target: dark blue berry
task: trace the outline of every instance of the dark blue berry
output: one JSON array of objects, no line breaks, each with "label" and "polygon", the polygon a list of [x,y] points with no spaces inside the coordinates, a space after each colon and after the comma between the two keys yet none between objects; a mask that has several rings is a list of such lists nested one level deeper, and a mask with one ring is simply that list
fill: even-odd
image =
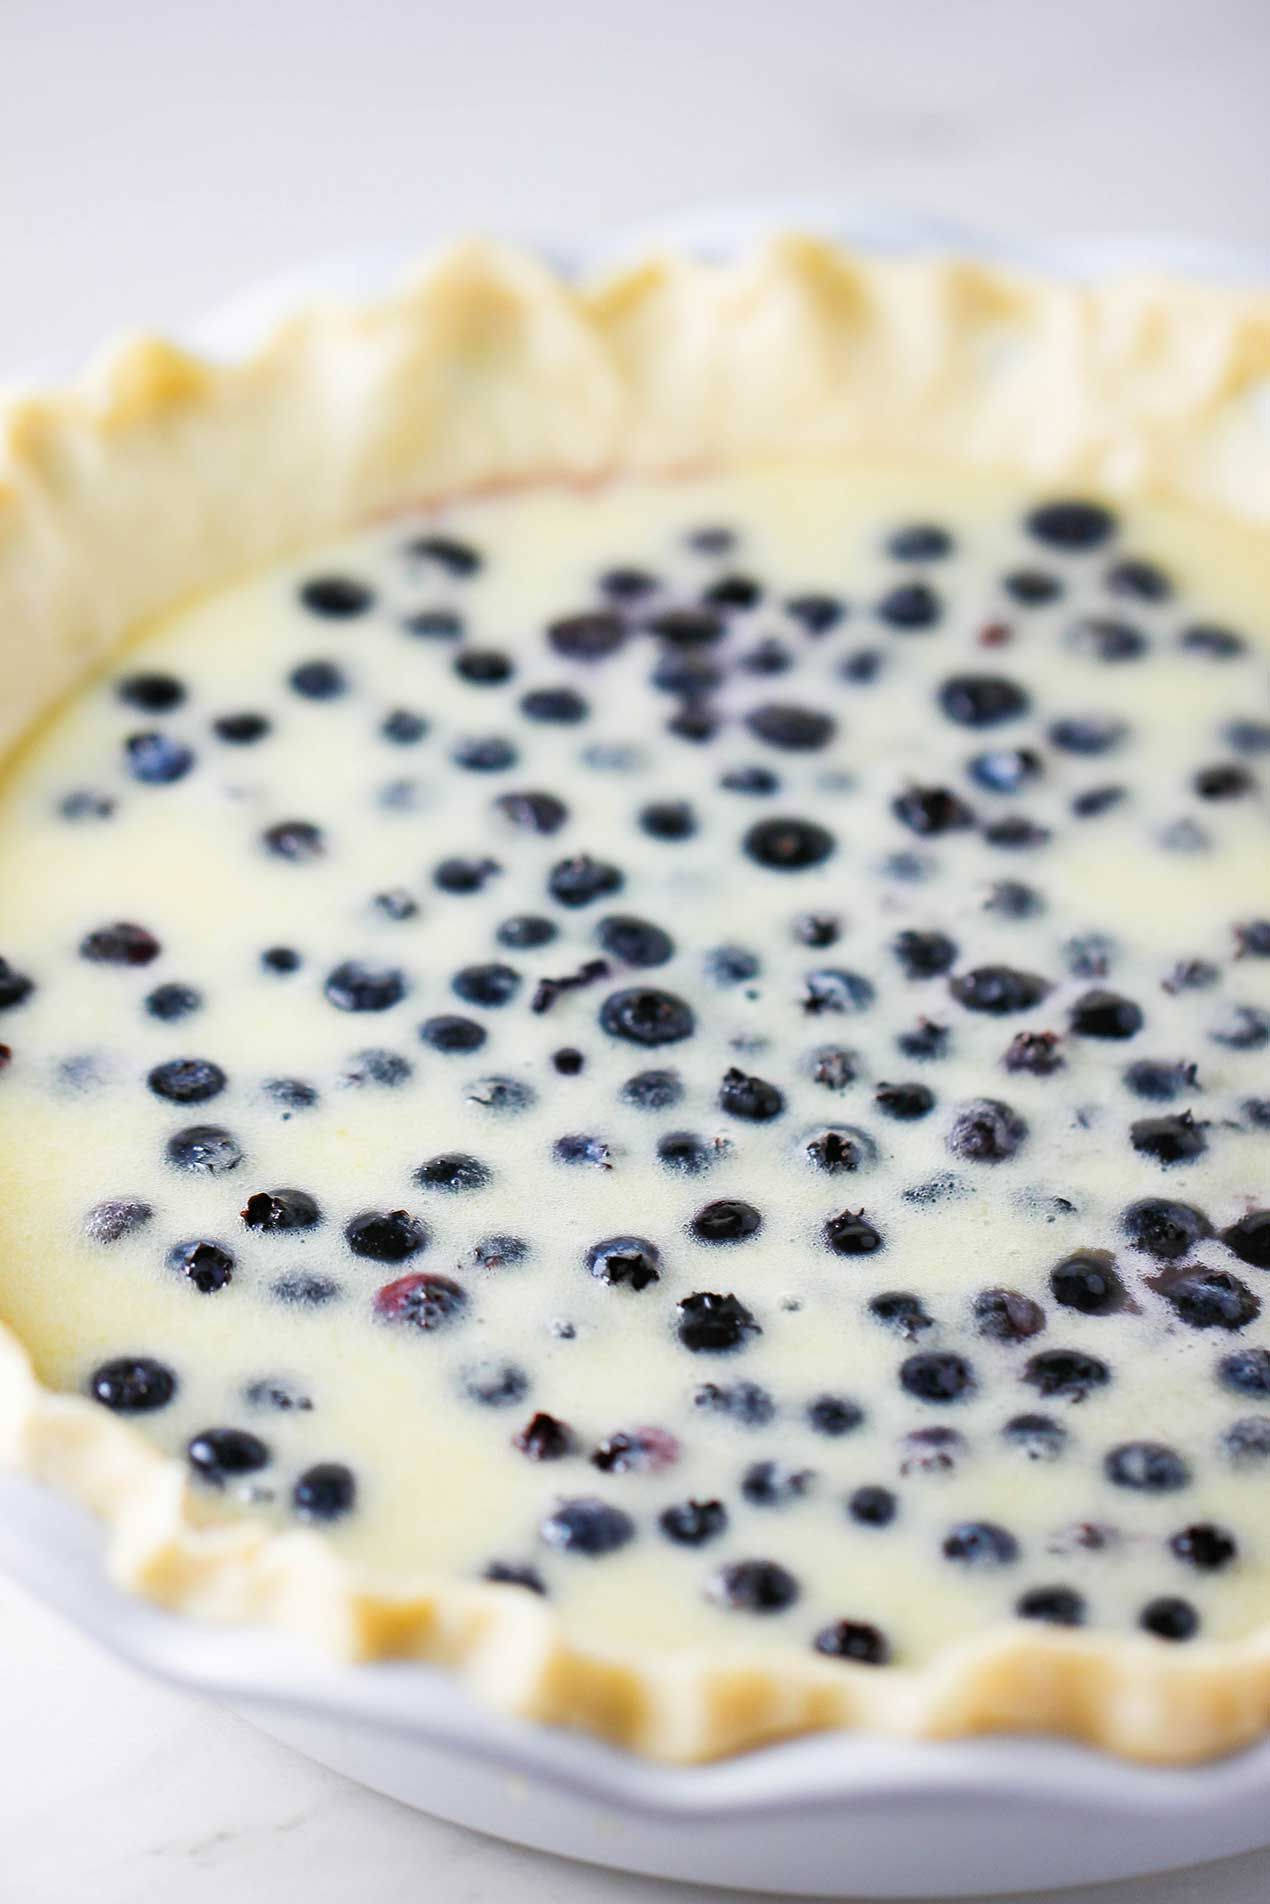
[{"label": "dark blue berry", "polygon": [[527,719],[543,724],[576,725],[585,720],[589,713],[589,705],[578,692],[570,687],[534,689],[525,694],[520,701],[520,709]]},{"label": "dark blue berry", "polygon": [[761,1078],[745,1074],[738,1067],[732,1067],[725,1075],[720,1087],[718,1101],[720,1108],[729,1115],[749,1122],[766,1122],[780,1115],[785,1106],[784,1095],[777,1086]]},{"label": "dark blue berry", "polygon": [[1091,1392],[1106,1385],[1110,1380],[1110,1371],[1105,1363],[1093,1356],[1078,1350],[1054,1349],[1034,1355],[1026,1365],[1022,1379],[1046,1397],[1061,1396],[1074,1401],[1082,1400]]},{"label": "dark blue berry", "polygon": [[329,660],[313,659],[297,666],[289,676],[289,685],[294,692],[306,700],[326,701],[338,698],[347,691],[347,679],[342,669]]},{"label": "dark blue berry", "polygon": [[1241,1261],[1261,1269],[1270,1269],[1270,1209],[1253,1210],[1235,1221],[1221,1232],[1221,1240]]},{"label": "dark blue berry", "polygon": [[509,1003],[519,989],[522,981],[519,973],[509,966],[495,962],[469,965],[459,969],[451,978],[451,988],[459,998],[470,1004],[491,1008],[502,1007]]},{"label": "dark blue berry", "polygon": [[1090,715],[1059,718],[1051,723],[1047,733],[1050,743],[1062,751],[1083,757],[1099,756],[1117,748],[1127,736],[1128,728],[1124,721],[1111,716]]},{"label": "dark blue berry", "polygon": [[696,834],[698,823],[692,807],[686,801],[663,801],[651,803],[640,810],[638,821],[641,830],[651,838],[668,842],[681,841]]},{"label": "dark blue berry", "polygon": [[993,1568],[1010,1564],[1018,1558],[1018,1543],[1007,1530],[992,1522],[963,1522],[951,1530],[944,1540],[942,1550],[945,1558],[961,1564],[978,1568]]},{"label": "dark blue berry", "polygon": [[575,1497],[561,1501],[540,1526],[540,1535],[546,1544],[560,1551],[594,1558],[606,1555],[626,1545],[635,1535],[635,1523],[623,1510],[596,1497]]},{"label": "dark blue berry", "polygon": [[373,607],[375,598],[371,589],[354,578],[332,574],[310,578],[299,588],[299,598],[304,607],[314,614],[326,618],[340,620],[354,618],[365,614]]},{"label": "dark blue berry", "polygon": [[425,1247],[428,1240],[428,1231],[423,1223],[402,1209],[385,1212],[375,1211],[366,1212],[351,1220],[345,1228],[346,1241],[354,1254],[374,1261],[395,1263],[407,1261]]},{"label": "dark blue berry", "polygon": [[915,561],[937,560],[949,556],[955,548],[954,540],[949,531],[939,525],[923,522],[903,526],[891,533],[885,544],[886,553],[894,560]]},{"label": "dark blue berry", "polygon": [[491,1172],[488,1166],[469,1154],[453,1152],[439,1154],[425,1161],[414,1173],[414,1180],[420,1187],[440,1190],[451,1193],[481,1189],[491,1181]]},{"label": "dark blue berry", "polygon": [[341,1083],[355,1087],[373,1085],[384,1088],[396,1088],[407,1082],[413,1074],[410,1062],[398,1053],[379,1047],[369,1047],[354,1053],[341,1072]]},{"label": "dark blue berry", "polygon": [[89,1379],[89,1391],[93,1398],[113,1412],[125,1414],[149,1413],[165,1407],[175,1395],[178,1385],[176,1376],[168,1366],[152,1358],[143,1356],[128,1356],[113,1359],[98,1366]]},{"label": "dark blue berry", "polygon": [[[15,969],[5,959],[0,959],[0,1010],[12,1010],[24,1003],[35,990],[34,981],[25,974]],[[82,956],[92,956],[81,947]]]},{"label": "dark blue berry", "polygon": [[292,1489],[292,1504],[299,1518],[309,1521],[328,1522],[341,1517],[353,1509],[356,1498],[356,1482],[352,1471],[343,1463],[323,1462],[313,1465],[301,1473]]},{"label": "dark blue berry", "polygon": [[268,1446],[257,1436],[245,1430],[227,1427],[208,1429],[193,1437],[187,1445],[187,1458],[199,1477],[216,1485],[222,1485],[228,1480],[257,1471],[268,1464],[271,1458]]},{"label": "dark blue berry", "polygon": [[124,677],[116,684],[116,695],[121,702],[141,712],[160,714],[170,712],[185,702],[187,696],[185,687],[176,677],[160,672],[141,672]]},{"label": "dark blue berry", "polygon": [[167,1061],[152,1068],[147,1077],[149,1088],[157,1096],[175,1104],[202,1103],[215,1097],[224,1089],[227,1081],[225,1071],[209,1060],[193,1058],[178,1058]]},{"label": "dark blue berry", "polygon": [[1223,740],[1236,752],[1251,756],[1270,753],[1270,721],[1250,719],[1238,719],[1227,724],[1223,731]]},{"label": "dark blue berry", "polygon": [[954,942],[942,932],[906,929],[900,932],[891,943],[891,949],[906,976],[912,979],[924,979],[942,975],[951,969],[958,955],[958,949]]},{"label": "dark blue berry", "polygon": [[876,603],[874,611],[878,618],[897,630],[911,632],[929,629],[938,622],[942,614],[942,604],[937,593],[922,581],[900,585],[890,590]]},{"label": "dark blue berry", "polygon": [[1106,1477],[1113,1485],[1140,1491],[1154,1493],[1178,1491],[1189,1483],[1191,1473],[1184,1461],[1172,1448],[1149,1440],[1121,1444],[1107,1453],[1103,1465]]},{"label": "dark blue berry", "polygon": [[491,649],[463,649],[455,656],[452,664],[454,672],[469,685],[478,686],[501,685],[511,678],[515,671],[511,658],[502,651]]},{"label": "dark blue berry", "polygon": [[1073,1034],[1107,1040],[1125,1040],[1134,1036],[1142,1028],[1144,1017],[1141,1008],[1131,999],[1104,989],[1094,989],[1083,994],[1072,1006],[1069,1016],[1070,1028]]},{"label": "dark blue berry", "polygon": [[1151,1285],[1169,1304],[1181,1321],[1196,1329],[1221,1328],[1234,1332],[1244,1328],[1260,1314],[1261,1302],[1241,1279],[1226,1271],[1199,1267],[1187,1268],[1178,1267],[1162,1272],[1150,1280]]},{"label": "dark blue berry", "polygon": [[1159,1639],[1171,1642],[1183,1642],[1192,1638],[1199,1628],[1199,1616],[1191,1603],[1177,1596],[1160,1596],[1149,1602],[1143,1609],[1139,1617],[1139,1626]]},{"label": "dark blue berry", "polygon": [[876,1087],[874,1101],[878,1109],[887,1116],[902,1121],[911,1121],[925,1117],[935,1107],[935,1095],[927,1086],[916,1082],[890,1083],[883,1082]]},{"label": "dark blue berry", "polygon": [[1025,527],[1031,535],[1048,546],[1066,553],[1084,553],[1103,546],[1116,531],[1115,516],[1102,505],[1080,499],[1061,499],[1038,505],[1026,518]]},{"label": "dark blue berry", "polygon": [[198,1011],[203,1003],[203,995],[193,987],[175,982],[168,982],[154,989],[145,999],[145,1009],[150,1016],[163,1023],[178,1022]]},{"label": "dark blue berry", "polygon": [[406,553],[416,562],[429,563],[441,569],[449,576],[456,579],[467,579],[480,570],[483,565],[483,559],[478,551],[468,544],[449,536],[437,534],[416,537],[407,544]]},{"label": "dark blue berry", "polygon": [[221,1175],[230,1172],[243,1161],[243,1151],[237,1140],[223,1127],[212,1125],[194,1125],[177,1132],[168,1141],[165,1153],[168,1161],[176,1168],[209,1175]]},{"label": "dark blue berry", "polygon": [[1270,1398],[1270,1350],[1263,1348],[1246,1348],[1225,1356],[1218,1365],[1218,1380],[1223,1387],[1237,1394]]},{"label": "dark blue berry", "polygon": [[432,873],[433,883],[441,890],[454,895],[466,895],[480,891],[503,870],[498,862],[488,857],[472,857],[452,856],[439,862]]},{"label": "dark blue berry", "polygon": [[289,975],[300,969],[302,962],[301,956],[294,948],[283,946],[267,947],[261,954],[261,964],[269,972],[280,975]]},{"label": "dark blue berry", "polygon": [[655,1046],[683,1040],[692,1035],[695,1027],[694,1014],[686,1002],[674,994],[652,988],[636,987],[613,992],[604,1002],[598,1015],[601,1028],[612,1036],[640,1045]]},{"label": "dark blue berry", "polygon": [[955,1000],[969,1010],[999,1016],[1030,1009],[1044,1000],[1051,989],[1049,982],[1037,975],[1004,965],[983,965],[951,980],[949,989]]},{"label": "dark blue berry", "polygon": [[236,1260],[232,1252],[216,1242],[204,1239],[193,1239],[175,1245],[169,1250],[166,1261],[169,1268],[184,1276],[201,1294],[217,1293],[232,1280]]},{"label": "dark blue berry", "polygon": [[348,960],[335,967],[328,976],[323,987],[325,997],[335,1008],[348,1012],[380,1012],[392,1008],[405,997],[408,987],[404,974],[397,968],[372,966],[358,960]]},{"label": "dark blue berry", "polygon": [[814,751],[823,748],[833,737],[836,725],[832,717],[822,710],[786,703],[768,703],[752,710],[746,718],[746,726],[755,737],[776,748],[787,751]]},{"label": "dark blue berry", "polygon": [[881,1325],[891,1330],[907,1341],[914,1341],[923,1333],[935,1325],[920,1298],[910,1291],[887,1291],[871,1297],[867,1306],[868,1314]]},{"label": "dark blue berry", "polygon": [[702,1412],[726,1417],[745,1427],[764,1427],[773,1420],[776,1412],[775,1404],[769,1392],[756,1382],[743,1381],[733,1384],[704,1383],[697,1388],[693,1397],[694,1406]]},{"label": "dark blue berry", "polygon": [[723,790],[756,797],[771,796],[780,790],[781,783],[778,776],[771,770],[758,764],[729,770],[721,776],[719,784]]},{"label": "dark blue berry", "polygon": [[882,1247],[883,1239],[876,1226],[865,1217],[862,1211],[854,1212],[846,1210],[826,1220],[822,1232],[823,1239],[833,1253],[845,1256],[872,1254]]},{"label": "dark blue berry", "polygon": [[1207,1142],[1204,1127],[1196,1123],[1190,1111],[1177,1114],[1166,1114],[1134,1121],[1130,1128],[1131,1143],[1134,1149],[1166,1166],[1191,1161],[1206,1150]]},{"label": "dark blue berry", "polygon": [[547,629],[547,641],[555,652],[572,660],[593,662],[606,659],[624,645],[628,632],[626,623],[617,614],[604,610],[587,611],[555,621]]},{"label": "dark blue berry", "polygon": [[112,1244],[138,1232],[152,1220],[154,1214],[152,1206],[143,1200],[132,1198],[112,1198],[99,1203],[88,1211],[84,1220],[84,1232],[88,1239],[99,1244]]},{"label": "dark blue berry", "polygon": [[322,829],[314,823],[297,819],[274,823],[261,834],[261,843],[269,853],[278,858],[297,864],[311,863],[323,857],[326,851],[326,843]]},{"label": "dark blue berry", "polygon": [[513,1437],[513,1445],[530,1460],[539,1462],[559,1460],[568,1455],[574,1446],[574,1437],[568,1425],[546,1412],[540,1411],[533,1415],[526,1425]]},{"label": "dark blue berry", "polygon": [[618,867],[606,861],[595,859],[585,853],[558,862],[552,869],[548,881],[548,891],[557,902],[570,908],[577,908],[617,892],[624,884],[624,876]]},{"label": "dark blue berry", "polygon": [[910,1356],[902,1363],[899,1373],[900,1384],[906,1393],[919,1400],[935,1404],[948,1404],[959,1400],[976,1387],[973,1367],[962,1357],[954,1353],[931,1351]]},{"label": "dark blue berry", "polygon": [[948,1133],[947,1146],[953,1155],[968,1161],[994,1164],[1013,1157],[1025,1139],[1028,1128],[1024,1119],[1002,1100],[982,1098],[970,1101],[959,1107]]},{"label": "dark blue berry", "polygon": [[1027,693],[1016,683],[1001,675],[965,673],[948,677],[938,690],[938,703],[946,717],[960,725],[975,728],[989,727],[1021,716],[1029,710],[1030,702]]},{"label": "dark blue berry", "polygon": [[1016,1603],[1015,1612],[1018,1617],[1065,1627],[1077,1627],[1084,1624],[1086,1617],[1086,1606],[1083,1596],[1074,1589],[1060,1585],[1033,1588],[1024,1593]]},{"label": "dark blue berry", "polygon": [[1170,1551],[1176,1558],[1200,1572],[1220,1572],[1235,1560],[1238,1550],[1234,1537],[1225,1529],[1210,1523],[1196,1523],[1180,1530],[1170,1538],[1168,1545]]},{"label": "dark blue berry", "polygon": [[395,745],[406,746],[416,744],[424,738],[429,730],[429,724],[425,717],[411,710],[399,707],[389,712],[380,723],[379,732],[382,738]]},{"label": "dark blue berry", "polygon": [[746,833],[743,844],[748,855],[766,869],[784,872],[801,871],[820,864],[833,852],[835,843],[832,835],[817,822],[796,817],[774,817],[757,823]]},{"label": "dark blue berry", "polygon": [[453,763],[463,769],[476,772],[497,772],[511,768],[517,761],[516,749],[510,741],[500,735],[467,737],[455,743],[450,756]]},{"label": "dark blue berry", "polygon": [[1241,797],[1253,791],[1256,785],[1253,775],[1242,764],[1234,762],[1222,762],[1201,769],[1193,776],[1193,786],[1199,797],[1209,801],[1220,801]]},{"label": "dark blue berry", "polygon": [[158,731],[148,731],[129,736],[124,743],[128,770],[133,778],[142,784],[153,785],[171,784],[185,777],[194,766],[195,756],[189,747]]},{"label": "dark blue berry", "polygon": [[935,837],[951,831],[966,829],[974,824],[975,814],[956,793],[947,787],[913,785],[891,801],[891,814],[913,832],[921,837]]},{"label": "dark blue berry", "polygon": [[968,764],[968,771],[977,784],[989,791],[1005,794],[1015,793],[1040,776],[1042,769],[1041,759],[1032,749],[1022,748],[989,750],[973,757]]},{"label": "dark blue berry", "polygon": [[1073,624],[1066,634],[1066,645],[1073,652],[1105,664],[1115,665],[1139,660],[1147,653],[1150,644],[1144,632],[1131,623],[1112,617],[1085,617]]},{"label": "dark blue berry", "polygon": [[587,1252],[586,1265],[591,1275],[610,1286],[624,1286],[639,1292],[660,1279],[661,1252],[655,1244],[643,1237],[624,1235],[606,1239],[592,1245]]},{"label": "dark blue berry", "polygon": [[551,1150],[556,1161],[568,1165],[612,1169],[612,1148],[606,1140],[592,1133],[566,1133],[555,1140]]},{"label": "dark blue berry", "polygon": [[250,1196],[241,1214],[246,1228],[261,1234],[293,1233],[314,1228],[323,1221],[319,1203],[308,1193],[300,1189],[285,1188],[266,1192],[257,1192]]},{"label": "dark blue berry", "polygon": [[665,1134],[658,1140],[657,1155],[659,1162],[667,1169],[679,1174],[693,1176],[702,1174],[713,1166],[721,1154],[721,1147],[717,1139],[712,1144],[693,1132],[673,1131]]},{"label": "dark blue berry", "polygon": [[1212,1235],[1212,1225],[1204,1212],[1189,1204],[1157,1198],[1146,1198],[1131,1204],[1121,1214],[1120,1223],[1132,1247],[1163,1261],[1174,1261],[1190,1252],[1198,1242]]},{"label": "dark blue berry", "polygon": [[340,1286],[333,1279],[307,1272],[296,1272],[278,1278],[270,1286],[273,1297],[285,1305],[299,1307],[322,1307],[337,1299],[341,1293]]},{"label": "dark blue berry", "polygon": [[487,1035],[485,1028],[475,1021],[456,1014],[441,1014],[428,1019],[420,1028],[420,1036],[423,1042],[442,1053],[466,1053],[476,1050],[485,1042]]},{"label": "dark blue berry", "polygon": [[826,633],[843,619],[846,606],[837,598],[823,593],[806,593],[785,601],[785,613],[804,628],[807,633],[816,636]]},{"label": "dark blue berry", "polygon": [[1002,1428],[1002,1436],[1007,1445],[1016,1449],[1030,1460],[1048,1462],[1058,1459],[1066,1448],[1069,1438],[1067,1430],[1049,1415],[1026,1413],[1012,1417]]},{"label": "dark blue berry", "polygon": [[689,1500],[671,1505],[663,1510],[659,1517],[659,1526],[666,1537],[676,1544],[692,1547],[700,1546],[720,1536],[727,1528],[727,1513],[723,1503],[717,1500]]},{"label": "dark blue berry", "polygon": [[761,1614],[782,1612],[797,1600],[801,1589],[796,1578],[777,1562],[760,1559],[735,1561],[722,1568],[713,1578],[708,1587],[709,1598],[729,1608]]},{"label": "dark blue berry", "polygon": [[1125,1306],[1126,1291],[1109,1252],[1092,1250],[1076,1253],[1064,1259],[1050,1272],[1049,1283],[1054,1299],[1060,1306],[1089,1315],[1103,1315],[1117,1312]]},{"label": "dark blue berry", "polygon": [[1063,585],[1057,578],[1043,571],[1032,569],[1020,569],[1007,574],[1003,579],[1003,588],[1013,601],[1024,607],[1042,606],[1060,597],[1063,592]]},{"label": "dark blue berry", "polygon": [[[693,1353],[727,1353],[740,1348],[749,1336],[761,1334],[761,1328],[748,1308],[733,1295],[697,1291],[677,1303],[679,1341]],[[718,1236],[700,1240],[735,1241],[736,1235],[725,1238]],[[753,1230],[744,1230],[742,1234],[752,1234]]]},{"label": "dark blue berry", "polygon": [[672,1107],[682,1100],[684,1089],[682,1078],[677,1071],[666,1069],[652,1069],[633,1075],[622,1084],[620,1095],[623,1101],[642,1110],[660,1110]]},{"label": "dark blue berry", "polygon": [[741,1493],[750,1504],[762,1507],[775,1507],[789,1504],[807,1493],[816,1479],[814,1470],[792,1468],[785,1462],[767,1459],[751,1463],[744,1472],[741,1483]]},{"label": "dark blue berry", "polygon": [[895,1520],[898,1510],[898,1502],[893,1492],[884,1486],[873,1484],[865,1484],[853,1490],[847,1501],[847,1512],[850,1519],[862,1526],[878,1528],[888,1526]]},{"label": "dark blue berry", "polygon": [[596,939],[607,953],[624,963],[640,967],[653,967],[664,963],[674,956],[675,949],[674,940],[660,926],[631,915],[609,915],[600,920],[595,930]]},{"label": "dark blue berry", "polygon": [[[119,922],[92,930],[79,945],[80,956],[89,962],[115,965],[138,966],[148,965],[159,955],[161,948],[156,938],[144,927],[128,922]],[[14,971],[6,964],[0,961],[0,982],[10,994],[17,986],[21,988],[19,997],[9,999],[9,1003],[18,1003],[33,989],[32,982]]]}]

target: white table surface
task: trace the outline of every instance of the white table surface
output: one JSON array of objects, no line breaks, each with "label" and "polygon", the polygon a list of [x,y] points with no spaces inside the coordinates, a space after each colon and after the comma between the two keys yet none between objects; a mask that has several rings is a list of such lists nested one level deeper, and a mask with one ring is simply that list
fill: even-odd
[{"label": "white table surface", "polygon": [[[584,238],[695,203],[797,197],[922,210],[1011,234],[1179,232],[1270,247],[1270,4],[1254,0],[632,0],[355,0],[0,0],[0,377],[40,362],[76,363],[113,330],[185,322],[243,284],[332,251],[401,244],[461,229]],[[0,1898],[7,1904],[203,1904],[307,1903],[576,1904],[723,1904],[722,1894],[605,1874],[506,1847],[411,1813],[292,1755],[232,1717],[135,1677],[0,1581]],[[1270,1852],[1168,1877],[1062,1894],[1075,1904],[1262,1904],[1270,1895]]]}]

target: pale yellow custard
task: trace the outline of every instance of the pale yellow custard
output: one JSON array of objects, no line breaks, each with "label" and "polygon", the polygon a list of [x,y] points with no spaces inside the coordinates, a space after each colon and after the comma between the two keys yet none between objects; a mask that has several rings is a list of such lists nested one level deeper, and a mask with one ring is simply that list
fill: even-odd
[{"label": "pale yellow custard", "polygon": [[[1181,518],[1085,505],[1043,515],[1018,486],[822,465],[707,481],[528,490],[389,523],[168,616],[38,733],[13,765],[0,801],[0,1158],[0,1307],[52,1387],[100,1393],[166,1452],[193,1450],[193,1510],[316,1522],[381,1584],[508,1570],[548,1596],[572,1642],[595,1649],[788,1648],[906,1666],[1009,1618],[1232,1639],[1264,1623],[1270,1588],[1270,1326],[1265,1317],[1270,1157],[1270,609],[1250,546]],[[693,1219],[717,1202],[753,1211],[753,1234],[701,1241]],[[393,1216],[375,1259],[345,1235],[367,1212]],[[1145,1198],[1187,1205],[1191,1219],[1130,1218]]]}]

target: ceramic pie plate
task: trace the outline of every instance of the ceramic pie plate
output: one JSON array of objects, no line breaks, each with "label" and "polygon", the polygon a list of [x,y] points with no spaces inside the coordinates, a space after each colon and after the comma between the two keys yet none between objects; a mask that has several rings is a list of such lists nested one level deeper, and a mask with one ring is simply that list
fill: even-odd
[{"label": "ceramic pie plate", "polygon": [[[232,1705],[255,1723],[323,1762],[421,1809],[537,1848],[655,1875],[792,1894],[965,1895],[1078,1883],[1157,1870],[1245,1850],[1264,1841],[1270,1744],[1187,1770],[1138,1767],[1066,1744],[1004,1738],[929,1745],[834,1734],[770,1746],[716,1764],[687,1768],[645,1763],[604,1745],[489,1713],[445,1676],[417,1664],[328,1665],[272,1636],[209,1626],[153,1608],[110,1587],[101,1571],[96,1528],[81,1512],[25,1483],[0,1482],[0,1559],[41,1598],[136,1664]],[[199,328],[195,342],[228,355],[244,347],[270,319],[307,294],[379,289],[399,259],[353,257],[258,291]],[[938,249],[1006,256],[962,233],[885,219],[850,229],[814,209],[781,207],[771,224],[814,226],[884,250]],[[746,213],[682,222],[669,233],[641,233],[630,249],[657,237],[723,254],[770,222]],[[1256,263],[1180,250],[1152,259],[1175,271],[1256,277]],[[1112,258],[1073,249],[1021,261],[1061,272],[1105,268]]]}]

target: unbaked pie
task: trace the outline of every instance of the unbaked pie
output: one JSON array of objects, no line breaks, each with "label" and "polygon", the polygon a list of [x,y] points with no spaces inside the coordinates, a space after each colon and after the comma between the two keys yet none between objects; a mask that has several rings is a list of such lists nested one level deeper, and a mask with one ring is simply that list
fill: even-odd
[{"label": "unbaked pie", "polygon": [[1270,1716],[1270,411],[1270,309],[1262,300],[1175,287],[1059,288],[956,264],[868,262],[792,239],[734,267],[657,262],[586,293],[502,253],[459,252],[381,308],[300,319],[243,367],[214,370],[152,343],[126,351],[88,393],[13,406],[0,511],[0,614],[13,752],[0,796],[1,1434],[12,1457],[105,1515],[116,1576],[171,1607],[301,1628],[340,1652],[460,1663],[488,1699],[669,1757],[703,1757],[805,1729],[854,1724],[943,1736],[993,1728],[1060,1730],[1142,1757],[1195,1758],[1255,1737]]}]

